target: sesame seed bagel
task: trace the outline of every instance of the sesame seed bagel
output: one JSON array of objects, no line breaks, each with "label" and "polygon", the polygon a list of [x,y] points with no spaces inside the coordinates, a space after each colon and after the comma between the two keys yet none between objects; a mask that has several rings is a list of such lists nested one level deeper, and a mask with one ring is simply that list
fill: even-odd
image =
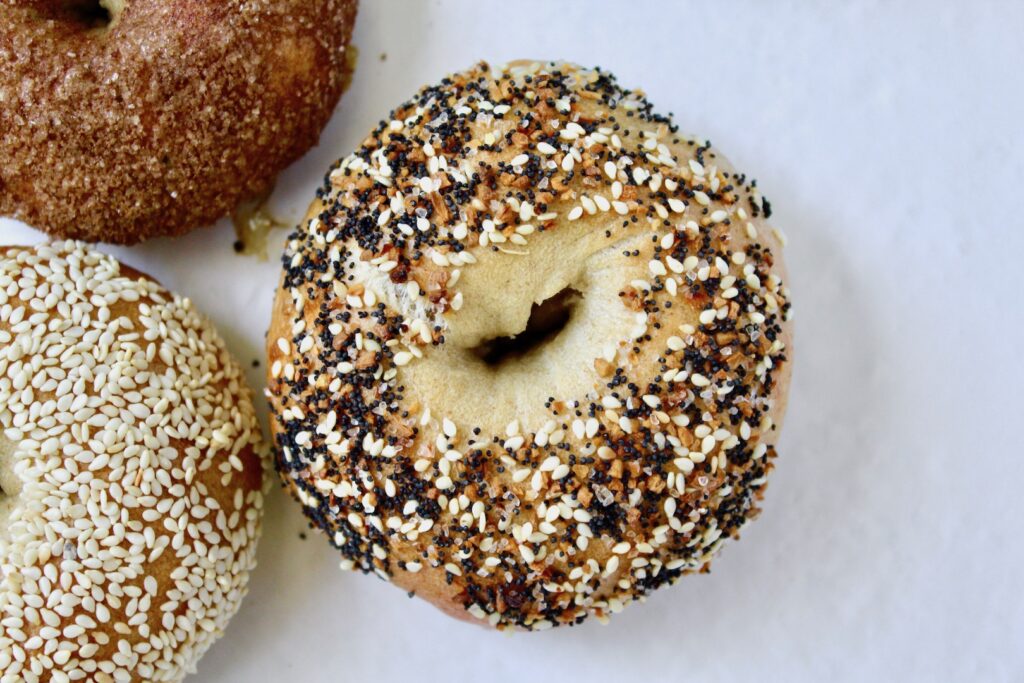
[{"label": "sesame seed bagel", "polygon": [[655,114],[641,92],[622,89],[608,73],[560,63],[517,62],[495,71],[484,63],[425,89],[390,114],[359,148],[332,168],[307,217],[288,240],[268,341],[269,385],[277,468],[305,511],[344,556],[342,566],[376,574],[454,614],[502,628],[540,629],[606,615],[687,573],[704,570],[719,547],[757,513],[785,405],[791,333],[779,234],[766,225],[770,204],[707,143],[679,134],[669,118]]},{"label": "sesame seed bagel", "polygon": [[280,171],[316,143],[352,71],[346,54],[356,14],[357,0],[198,0],[177,3],[154,0],[0,0],[0,215],[10,215],[59,237],[128,244],[161,235],[176,235],[214,222],[240,203],[266,194]]},{"label": "sesame seed bagel", "polygon": [[0,248],[0,624],[0,679],[3,683],[47,681],[179,681],[192,670],[238,608],[254,565],[263,507],[263,447],[251,397],[238,364],[228,354],[219,336],[188,300],[168,292],[147,277],[79,243],[69,242],[30,248]]}]

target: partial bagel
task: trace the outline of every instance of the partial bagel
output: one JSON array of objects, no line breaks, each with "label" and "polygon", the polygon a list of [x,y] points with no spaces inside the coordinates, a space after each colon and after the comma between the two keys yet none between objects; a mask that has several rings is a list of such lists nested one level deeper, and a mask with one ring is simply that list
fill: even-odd
[{"label": "partial bagel", "polygon": [[356,0],[205,0],[182,2],[151,0],[4,0],[0,16],[0,215],[10,215],[59,237],[128,244],[162,235],[175,235],[212,223],[242,202],[266,194],[280,171],[315,144],[348,80],[352,68],[346,55],[356,13]]},{"label": "partial bagel", "polygon": [[0,682],[35,681],[178,681],[191,671],[237,610],[253,570],[262,514],[264,450],[250,395],[238,364],[229,356],[219,336],[188,300],[170,293],[147,277],[75,242],[28,248],[0,248],[0,624]]},{"label": "partial bagel", "polygon": [[790,306],[781,263],[781,235],[765,223],[771,209],[750,179],[737,173],[710,144],[681,134],[636,91],[623,90],[609,73],[556,63],[518,62],[496,71],[483,64],[419,91],[330,172],[304,223],[289,238],[268,340],[269,382],[277,467],[307,514],[343,554],[343,567],[374,573],[458,616],[477,618],[493,626],[538,629],[606,615],[687,573],[704,570],[721,544],[757,514],[785,406],[790,369]]}]

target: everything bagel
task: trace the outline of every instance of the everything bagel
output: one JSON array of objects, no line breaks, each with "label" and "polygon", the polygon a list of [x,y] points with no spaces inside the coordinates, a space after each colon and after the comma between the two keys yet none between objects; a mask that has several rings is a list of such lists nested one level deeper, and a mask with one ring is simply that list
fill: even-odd
[{"label": "everything bagel", "polygon": [[452,613],[499,627],[540,629],[606,615],[684,574],[704,569],[720,546],[758,512],[785,406],[790,369],[791,323],[781,258],[782,236],[766,223],[771,208],[750,178],[737,172],[707,142],[680,134],[669,118],[656,114],[641,92],[625,90],[606,72],[559,63],[517,62],[495,71],[483,63],[428,87],[390,113],[355,152],[332,168],[305,220],[288,240],[268,341],[269,385],[277,467],[309,517],[341,552],[344,567],[374,573]]}]

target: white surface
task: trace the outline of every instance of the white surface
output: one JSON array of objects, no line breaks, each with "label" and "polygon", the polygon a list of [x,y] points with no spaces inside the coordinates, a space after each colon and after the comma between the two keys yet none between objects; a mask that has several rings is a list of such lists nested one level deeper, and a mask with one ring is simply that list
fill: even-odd
[{"label": "white surface", "polygon": [[[627,86],[643,86],[660,109],[674,111],[681,127],[708,136],[742,169],[757,177],[791,243],[787,253],[797,324],[795,385],[765,512],[718,560],[711,575],[691,578],[628,609],[611,623],[508,637],[456,622],[372,577],[339,572],[335,553],[317,536],[299,540],[305,524],[297,506],[275,490],[252,592],[228,633],[202,662],[196,682],[296,681],[799,680],[1024,680],[1024,598],[1021,593],[1024,456],[1017,435],[1022,414],[1024,308],[1019,275],[1024,238],[1019,209],[1024,181],[1023,4],[1007,2],[833,3],[559,2],[411,2],[364,0],[356,34],[361,57],[355,81],[318,147],[283,175],[272,203],[280,216],[296,222],[330,161],[348,152],[380,118],[419,86],[483,57],[496,63],[519,57],[565,58],[612,69]],[[115,253],[195,299],[217,322],[245,364],[260,355],[278,264],[233,255],[230,227],[224,224],[174,242],[163,240]],[[0,222],[2,240],[35,243],[40,235],[10,222]],[[262,367],[249,375],[261,388]]]}]

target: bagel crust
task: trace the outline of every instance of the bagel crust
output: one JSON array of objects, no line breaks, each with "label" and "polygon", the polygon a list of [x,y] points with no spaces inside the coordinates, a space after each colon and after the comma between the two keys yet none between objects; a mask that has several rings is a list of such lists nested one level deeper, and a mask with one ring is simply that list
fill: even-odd
[{"label": "bagel crust", "polygon": [[265,451],[249,393],[240,368],[215,332],[188,300],[170,293],[149,278],[79,243],[63,242],[32,248],[0,248],[0,624],[0,681],[34,683],[41,681],[181,681],[236,613],[254,567],[263,506]]},{"label": "bagel crust", "polygon": [[346,84],[351,70],[346,54],[356,14],[357,0],[192,0],[183,3],[152,0],[0,0],[0,211],[59,237],[127,244],[162,235],[176,235],[212,223],[242,202],[267,194],[279,172],[315,144]]},{"label": "bagel crust", "polygon": [[781,261],[782,235],[765,224],[771,210],[752,180],[737,172],[706,142],[679,134],[669,118],[656,114],[641,92],[625,90],[607,72],[561,63],[516,62],[494,71],[485,62],[423,90],[392,112],[356,151],[331,169],[306,219],[290,237],[268,339],[269,387],[277,468],[310,519],[343,554],[343,568],[372,572],[454,615],[501,628],[542,629],[609,614],[686,574],[705,570],[722,543],[758,513],[785,404],[791,340],[790,306]]}]

